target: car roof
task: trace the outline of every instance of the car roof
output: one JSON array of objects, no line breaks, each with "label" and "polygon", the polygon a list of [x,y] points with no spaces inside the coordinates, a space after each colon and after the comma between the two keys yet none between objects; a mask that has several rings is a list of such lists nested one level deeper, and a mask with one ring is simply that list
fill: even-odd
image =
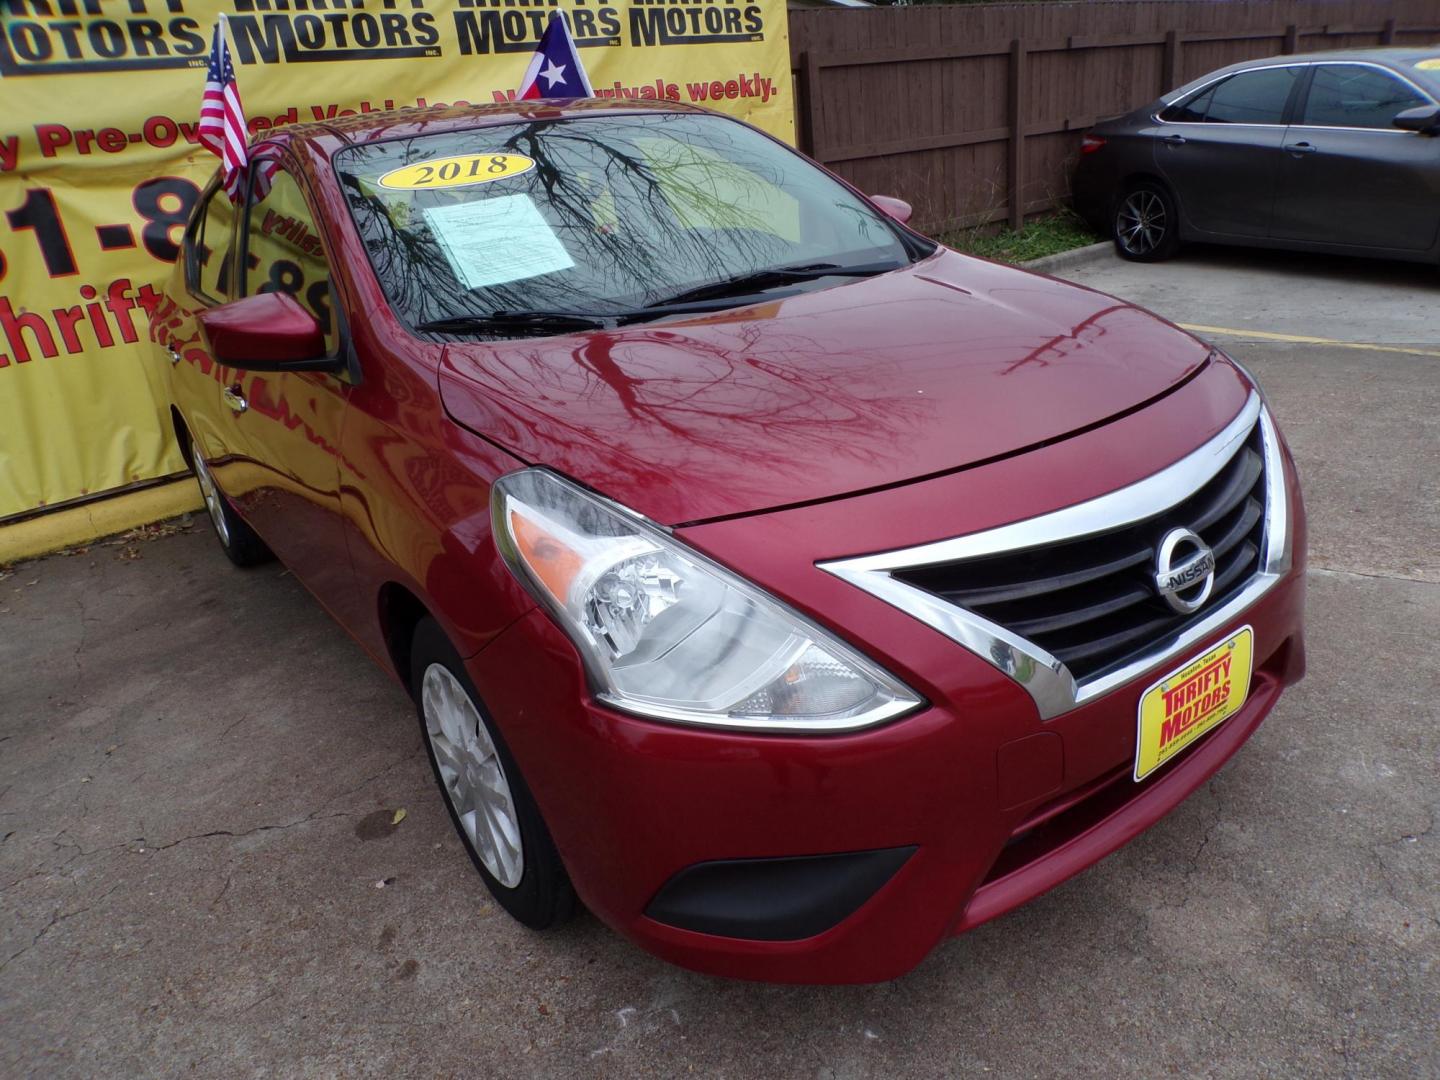
[{"label": "car roof", "polygon": [[1365,62],[1377,64],[1395,70],[1411,80],[1423,83],[1431,90],[1440,90],[1440,71],[1421,70],[1415,66],[1422,61],[1440,58],[1440,45],[1382,48],[1364,48],[1320,51],[1255,58],[1215,69],[1165,94],[1162,100],[1170,102],[1222,75],[1232,74],[1252,68],[1323,62]]},{"label": "car roof", "polygon": [[365,112],[334,119],[293,124],[274,129],[252,147],[252,153],[263,145],[311,149],[327,159],[343,147],[393,138],[407,138],[528,121],[654,113],[705,114],[711,110],[684,103],[630,99],[591,98],[497,102],[492,104],[461,103],[444,106],[413,106],[389,110]]},{"label": "car roof", "polygon": [[1440,57],[1440,45],[1379,48],[1362,48],[1320,51],[1270,58],[1275,60],[1312,62],[1326,60],[1365,60],[1400,67],[1409,67],[1422,60]]}]

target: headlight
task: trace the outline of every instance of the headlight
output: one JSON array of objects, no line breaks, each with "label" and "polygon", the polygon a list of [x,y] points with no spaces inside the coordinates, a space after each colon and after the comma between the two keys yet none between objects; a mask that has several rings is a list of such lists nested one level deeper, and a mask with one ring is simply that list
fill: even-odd
[{"label": "headlight", "polygon": [[546,471],[528,469],[500,478],[491,493],[494,534],[501,554],[522,583],[551,612],[580,651],[598,699],[614,707],[645,716],[694,724],[785,732],[846,731],[873,725],[915,709],[923,700],[875,664],[743,580],[675,541],[659,527]]}]

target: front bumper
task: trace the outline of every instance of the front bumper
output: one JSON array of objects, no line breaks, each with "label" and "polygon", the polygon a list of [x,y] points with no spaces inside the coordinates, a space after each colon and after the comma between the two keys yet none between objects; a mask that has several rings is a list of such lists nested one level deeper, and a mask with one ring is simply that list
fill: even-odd
[{"label": "front bumper", "polygon": [[[471,671],[525,772],[580,896],[597,916],[648,950],[684,967],[725,976],[781,982],[868,982],[895,978],[915,966],[945,936],[974,928],[1049,890],[1134,838],[1205,782],[1259,726],[1287,685],[1303,674],[1303,579],[1292,574],[1246,615],[1260,644],[1247,705],[1175,762],[1138,785],[1128,778],[1141,682],[1047,724],[1041,735],[1059,739],[1058,754],[1017,733],[1028,725],[973,723],[960,709],[936,707],[867,734],[815,739],[739,736],[665,726],[611,712],[588,702],[582,670],[565,639],[544,614],[534,611],[471,662]],[[917,849],[857,912],[820,934],[794,941],[755,940],[698,933],[659,923],[645,912],[673,874],[710,861],[908,848]]]},{"label": "front bumper", "polygon": [[[1272,589],[1194,648],[1196,656],[1247,623],[1255,632],[1254,676],[1245,707],[1140,784],[1131,780],[1138,699],[1158,671],[1149,670],[1103,697],[1043,722],[1030,696],[995,668],[911,617],[814,567],[823,557],[867,550],[867,536],[937,535],[927,512],[968,518],[964,531],[1028,516],[1027,499],[1043,511],[1060,505],[1057,490],[1081,500],[1145,475],[1145,465],[1096,472],[1117,446],[1150,445],[1149,462],[1177,459],[1194,445],[1197,418],[1217,430],[1235,413],[1241,387],[1202,377],[1157,405],[1078,438],[966,474],[865,497],[769,515],[762,531],[751,518],[682,530],[684,538],[722,562],[745,567],[754,579],[864,648],[934,704],[876,730],[822,737],[759,736],[672,726],[620,714],[593,703],[575,650],[547,616],[534,610],[470,661],[471,674],[528,780],[581,898],[599,917],[655,954],[687,967],[725,976],[787,982],[865,982],[894,978],[915,966],[943,937],[976,927],[1060,883],[1135,837],[1206,781],[1257,728],[1287,686],[1303,674],[1304,522],[1291,464],[1285,464],[1294,526],[1294,566]],[[660,921],[676,908],[657,902],[675,876],[702,863],[904,851],[832,925],[797,939],[699,932]],[[937,484],[969,492],[969,501],[937,500]],[[1177,424],[1174,409],[1189,410],[1190,424]],[[858,515],[853,502],[870,502],[874,511]],[[1012,469],[1032,482],[1016,489]],[[987,487],[1009,495],[986,501]]]}]

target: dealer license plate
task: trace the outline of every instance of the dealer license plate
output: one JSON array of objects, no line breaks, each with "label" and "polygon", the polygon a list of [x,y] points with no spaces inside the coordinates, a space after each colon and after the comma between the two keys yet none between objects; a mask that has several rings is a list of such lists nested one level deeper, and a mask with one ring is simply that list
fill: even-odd
[{"label": "dealer license plate", "polygon": [[1248,625],[1199,657],[1193,659],[1152,685],[1141,697],[1138,712],[1137,747],[1134,778],[1137,782],[1170,760],[1244,706],[1251,681],[1253,650],[1253,631]]}]

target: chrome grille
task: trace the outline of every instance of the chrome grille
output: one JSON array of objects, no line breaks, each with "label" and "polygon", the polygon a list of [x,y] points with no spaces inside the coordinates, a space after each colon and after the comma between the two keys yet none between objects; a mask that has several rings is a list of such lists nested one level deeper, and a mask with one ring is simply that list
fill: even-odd
[{"label": "chrome grille", "polygon": [[[1106,673],[1151,648],[1154,642],[1205,618],[1213,608],[1224,605],[1258,573],[1264,538],[1266,496],[1263,440],[1258,424],[1215,476],[1182,502],[1138,523],[1079,539],[1031,549],[893,571],[893,576],[965,609],[1034,643],[1064,664],[1078,682]],[[1161,538],[1173,528],[1187,528],[1202,537],[1216,558],[1214,587],[1205,604],[1191,614],[1178,614],[1158,594],[1153,577],[1156,550]]]},{"label": "chrome grille", "polygon": [[[929,625],[1018,682],[1033,700],[1042,719],[1053,718],[1187,654],[1248,609],[1291,569],[1293,544],[1282,451],[1272,418],[1253,391],[1238,414],[1221,432],[1183,459],[1129,486],[1033,518],[913,547],[823,562],[818,566]],[[1152,572],[1158,534],[1182,519],[1217,551],[1215,587],[1201,608],[1182,615],[1160,605]],[[1182,588],[1182,601],[1195,594]]]}]

